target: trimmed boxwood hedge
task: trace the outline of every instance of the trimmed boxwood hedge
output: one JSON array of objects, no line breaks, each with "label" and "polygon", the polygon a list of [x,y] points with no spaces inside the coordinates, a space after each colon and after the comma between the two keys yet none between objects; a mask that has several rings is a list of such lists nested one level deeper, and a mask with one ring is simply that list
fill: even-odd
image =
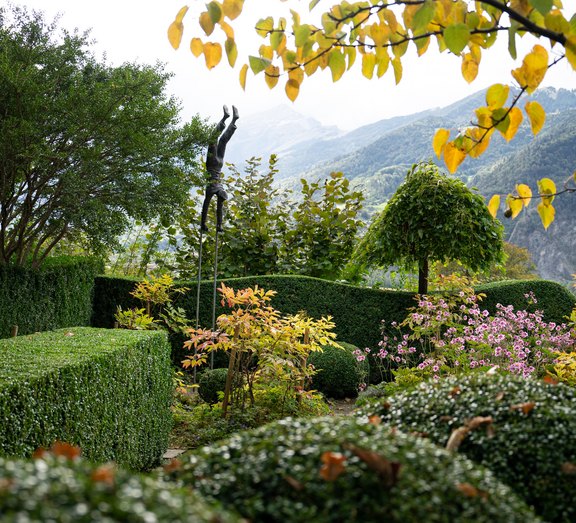
[{"label": "trimmed boxwood hedge", "polygon": [[193,523],[210,522],[229,523],[238,522],[239,518],[203,500],[195,493],[147,476],[132,474],[121,469],[115,469],[108,465],[98,467],[80,459],[69,460],[61,457],[47,456],[37,460],[6,459],[0,458],[0,518],[4,523],[21,522],[37,523],[50,521],[57,522],[89,523],[96,522],[142,523],[157,522]]},{"label": "trimmed boxwood hedge", "polygon": [[454,455],[422,439],[348,417],[326,417],[313,419],[285,419],[254,430],[235,434],[229,439],[201,449],[192,454],[175,476],[186,485],[191,486],[209,499],[215,499],[252,521],[281,522],[358,522],[369,523],[382,522],[491,522],[522,523],[539,521],[523,502],[519,500],[509,487],[497,481],[491,472],[458,455]]},{"label": "trimmed boxwood hedge", "polygon": [[172,369],[169,357],[170,350],[165,333],[156,331],[105,330],[83,327],[79,327],[14,338],[0,341],[0,455],[27,457],[37,448],[50,446],[54,440],[65,441],[80,447],[87,458],[97,462],[113,460],[130,469],[147,469],[156,465],[167,447],[171,423],[170,407],[173,388]]},{"label": "trimmed boxwood hedge", "polygon": [[198,392],[203,401],[212,405],[218,403],[218,392],[224,392],[228,372],[228,368],[215,368],[213,369],[207,369],[202,372],[199,379],[199,383]]},{"label": "trimmed boxwood hedge", "polygon": [[576,389],[562,384],[552,385],[542,381],[514,376],[491,376],[484,373],[470,376],[447,378],[436,383],[428,382],[414,390],[377,401],[359,409],[362,415],[379,414],[384,422],[407,432],[414,431],[445,447],[454,430],[465,426],[468,421],[478,416],[492,418],[492,423],[481,425],[467,434],[458,448],[458,452],[491,469],[499,479],[509,485],[548,522],[576,522],[576,505],[573,500],[576,489]]},{"label": "trimmed boxwood hedge", "polygon": [[370,367],[368,359],[359,362],[353,354],[357,347],[344,342],[339,342],[342,348],[331,346],[324,346],[322,351],[311,352],[307,362],[313,365],[317,372],[312,379],[312,388],[321,392],[326,396],[337,399],[357,397],[360,384],[370,379]]},{"label": "trimmed boxwood hedge", "polygon": [[[292,314],[304,310],[311,316],[317,318],[328,315],[332,315],[338,339],[345,340],[361,348],[376,348],[381,338],[380,332],[382,320],[400,322],[405,318],[407,309],[415,305],[413,293],[406,292],[370,289],[303,276],[259,276],[222,280],[226,285],[240,289],[257,285],[267,290],[276,290],[277,294],[272,300],[271,305],[285,314]],[[561,323],[576,304],[576,297],[559,284],[549,281],[533,280],[528,282],[522,281],[506,282],[481,286],[478,290],[487,294],[482,306],[494,311],[496,302],[505,305],[513,305],[518,309],[526,309],[525,293],[533,290],[539,301],[537,307],[543,310],[545,320]],[[105,277],[96,277],[93,323],[96,327],[112,327],[114,323],[114,314],[118,305],[128,309],[139,304],[129,294],[137,284],[135,279]],[[201,285],[200,324],[206,327],[211,326],[212,297],[213,281],[203,281]],[[196,318],[196,282],[179,282],[190,290],[186,294],[177,297],[177,306],[185,308],[190,319]],[[181,348],[182,338],[175,337],[173,345],[175,352],[175,361],[180,361],[184,354]],[[218,301],[216,315],[226,312]]]},{"label": "trimmed boxwood hedge", "polygon": [[0,265],[0,338],[9,338],[13,326],[17,324],[19,335],[71,326],[90,326],[92,314],[94,284],[95,276],[104,271],[102,262],[94,258],[78,257],[49,257],[40,269],[25,268],[8,265]]}]

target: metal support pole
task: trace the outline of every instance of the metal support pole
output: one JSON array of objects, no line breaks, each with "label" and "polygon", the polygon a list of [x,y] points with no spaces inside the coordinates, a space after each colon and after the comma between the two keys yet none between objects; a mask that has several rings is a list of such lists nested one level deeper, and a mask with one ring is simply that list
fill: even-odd
[{"label": "metal support pole", "polygon": [[[219,232],[217,228],[215,238],[214,261],[214,270],[213,293],[212,316],[212,331],[215,331],[216,327],[216,311],[217,289],[218,262]],[[214,365],[214,352],[211,352],[210,368],[212,369]]]},{"label": "metal support pole", "polygon": [[[200,229],[199,248],[198,265],[197,288],[196,311],[196,317],[195,328],[198,329],[199,327],[199,318],[200,296],[200,285],[201,279],[202,261],[203,239],[203,232],[201,227]],[[196,366],[194,366],[193,371],[193,383],[196,384],[197,372]],[[195,359],[197,355],[197,347],[195,347],[194,352]]]}]

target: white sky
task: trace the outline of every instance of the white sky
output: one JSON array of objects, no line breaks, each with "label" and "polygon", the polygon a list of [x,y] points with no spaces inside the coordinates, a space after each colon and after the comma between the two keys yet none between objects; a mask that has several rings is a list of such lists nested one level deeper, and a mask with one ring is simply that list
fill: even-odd
[{"label": "white sky", "polygon": [[[186,4],[186,0],[11,0],[15,4],[45,11],[51,20],[57,13],[63,14],[59,25],[68,29],[92,29],[91,35],[96,41],[96,53],[105,52],[109,63],[118,64],[127,61],[153,63],[159,60],[175,75],[169,90],[182,101],[184,119],[196,113],[215,122],[220,118],[222,104],[237,105],[241,116],[252,114],[283,104],[292,104],[294,109],[325,124],[336,125],[343,129],[351,129],[389,117],[408,114],[435,107],[445,106],[496,82],[511,83],[510,70],[517,66],[508,55],[503,37],[503,47],[491,49],[484,53],[478,77],[470,86],[460,76],[460,59],[448,53],[438,54],[433,42],[428,52],[420,58],[410,49],[404,62],[404,75],[400,84],[395,86],[391,69],[383,78],[367,81],[355,67],[334,84],[327,69],[305,80],[297,100],[293,105],[285,95],[283,78],[273,91],[265,85],[262,73],[255,78],[249,71],[246,92],[242,91],[238,79],[239,71],[248,54],[257,54],[257,47],[265,41],[254,34],[253,28],[258,19],[265,16],[282,14],[290,20],[288,7],[296,5],[304,22],[311,19],[307,12],[308,0],[292,0],[282,3],[277,0],[247,0],[243,15],[235,21],[234,27],[240,54],[234,69],[229,67],[225,57],[220,65],[211,71],[206,69],[203,57],[195,58],[188,49],[188,42],[192,36],[201,36],[195,18],[204,8],[205,0],[188,0],[190,10],[184,21],[186,28],[181,48],[175,52],[167,41],[166,30],[180,7]],[[576,89],[576,74],[564,60],[550,70],[543,85]],[[334,0],[323,0],[315,9],[320,11],[323,5],[333,5]],[[534,44],[533,40],[523,46],[528,49]]]}]

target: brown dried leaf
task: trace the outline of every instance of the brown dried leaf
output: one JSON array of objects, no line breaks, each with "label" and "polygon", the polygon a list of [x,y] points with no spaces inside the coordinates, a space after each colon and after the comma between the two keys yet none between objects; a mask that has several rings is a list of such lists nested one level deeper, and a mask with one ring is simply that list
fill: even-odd
[{"label": "brown dried leaf", "polygon": [[358,447],[352,444],[346,444],[345,448],[349,450],[367,465],[371,469],[377,473],[385,487],[392,487],[397,483],[401,467],[401,463],[397,462],[393,462],[387,459],[376,452]]},{"label": "brown dried leaf", "polygon": [[36,449],[32,455],[32,458],[35,459],[42,459],[48,455],[49,453],[46,448],[40,447]]},{"label": "brown dried leaf", "polygon": [[551,385],[558,385],[559,381],[551,375],[545,375],[543,379],[544,382]]},{"label": "brown dried leaf", "polygon": [[568,475],[575,475],[576,473],[576,464],[570,462],[566,462],[562,464],[561,469],[562,473]]},{"label": "brown dried leaf", "polygon": [[454,419],[452,416],[444,415],[446,416],[441,416],[439,419],[439,421],[448,423]]},{"label": "brown dried leaf", "polygon": [[376,415],[372,415],[368,417],[369,421],[369,423],[376,426],[381,424],[382,422],[382,420],[380,416]]},{"label": "brown dried leaf", "polygon": [[304,489],[304,485],[301,482],[290,476],[285,476],[284,478],[287,483],[296,491],[300,491]]},{"label": "brown dried leaf", "polygon": [[525,403],[513,405],[510,408],[510,410],[521,410],[524,414],[528,414],[535,408],[536,404],[535,402],[527,402]]},{"label": "brown dried leaf", "polygon": [[335,481],[345,470],[346,457],[342,453],[326,451],[322,454],[321,459],[323,464],[320,469],[320,476],[327,481]]},{"label": "brown dried leaf", "polygon": [[453,430],[450,436],[446,445],[446,449],[450,451],[456,451],[467,436],[470,431],[468,427],[464,426]]},{"label": "brown dried leaf", "polygon": [[472,498],[476,497],[480,497],[484,499],[488,499],[489,494],[485,491],[479,489],[475,487],[469,483],[460,483],[455,486],[459,491],[467,497],[471,497]]},{"label": "brown dried leaf", "polygon": [[493,418],[490,416],[476,416],[466,422],[466,426],[471,430],[475,430],[476,429],[482,425],[488,424],[488,425],[493,423]]},{"label": "brown dried leaf", "polygon": [[100,466],[93,471],[90,477],[91,477],[92,481],[105,483],[109,485],[113,485],[115,476],[115,467],[112,463],[108,463]]},{"label": "brown dried leaf", "polygon": [[450,398],[451,397],[454,397],[460,394],[461,392],[461,388],[458,386],[454,386],[449,393]]},{"label": "brown dried leaf", "polygon": [[505,394],[504,391],[501,391],[497,393],[496,398],[495,396],[496,401],[500,401],[504,398]]},{"label": "brown dried leaf", "polygon": [[169,474],[176,471],[180,470],[182,466],[182,462],[175,458],[168,463],[163,466],[163,470],[167,473]]},{"label": "brown dried leaf", "polygon": [[53,444],[50,450],[54,456],[62,456],[72,460],[80,457],[81,449],[68,443],[56,441]]}]

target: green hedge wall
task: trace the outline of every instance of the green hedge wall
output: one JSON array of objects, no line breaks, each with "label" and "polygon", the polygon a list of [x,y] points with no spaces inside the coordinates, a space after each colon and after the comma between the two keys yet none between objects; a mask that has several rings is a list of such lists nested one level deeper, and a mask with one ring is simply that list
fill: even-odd
[{"label": "green hedge wall", "polygon": [[79,446],[88,459],[97,462],[113,460],[130,469],[144,470],[156,465],[167,447],[171,426],[172,372],[166,333],[155,331],[104,330],[85,327],[78,327],[13,338],[0,341],[0,455],[26,457],[39,447],[49,447],[55,440],[64,441]]},{"label": "green hedge wall", "polygon": [[48,259],[42,268],[35,270],[28,268],[0,265],[0,338],[10,337],[13,325],[18,325],[19,335],[71,326],[90,325],[91,320],[94,283],[96,275],[103,272],[103,264],[94,258],[78,257],[57,257]]},{"label": "green hedge wall", "polygon": [[[362,348],[367,347],[375,348],[380,338],[381,320],[402,322],[406,314],[406,309],[415,305],[413,293],[406,292],[369,289],[304,276],[260,276],[223,280],[227,285],[239,289],[258,285],[268,290],[275,290],[278,294],[272,299],[272,306],[285,313],[294,313],[304,310],[314,317],[329,315],[333,317],[338,338]],[[482,286],[477,289],[488,294],[481,305],[494,312],[496,303],[511,304],[520,309],[526,309],[525,293],[533,290],[539,301],[536,307],[544,311],[546,320],[562,322],[576,303],[576,297],[558,283],[535,280],[496,283]],[[118,305],[128,308],[139,304],[129,294],[138,280],[100,276],[96,278],[93,325],[100,327],[112,327],[114,322],[114,313]],[[201,282],[200,324],[209,328],[211,321],[213,282]],[[196,317],[196,282],[179,282],[191,290],[178,298],[177,305],[183,307],[192,321]],[[175,337],[172,342],[177,353],[183,340]],[[217,315],[225,311],[218,302]]]}]

